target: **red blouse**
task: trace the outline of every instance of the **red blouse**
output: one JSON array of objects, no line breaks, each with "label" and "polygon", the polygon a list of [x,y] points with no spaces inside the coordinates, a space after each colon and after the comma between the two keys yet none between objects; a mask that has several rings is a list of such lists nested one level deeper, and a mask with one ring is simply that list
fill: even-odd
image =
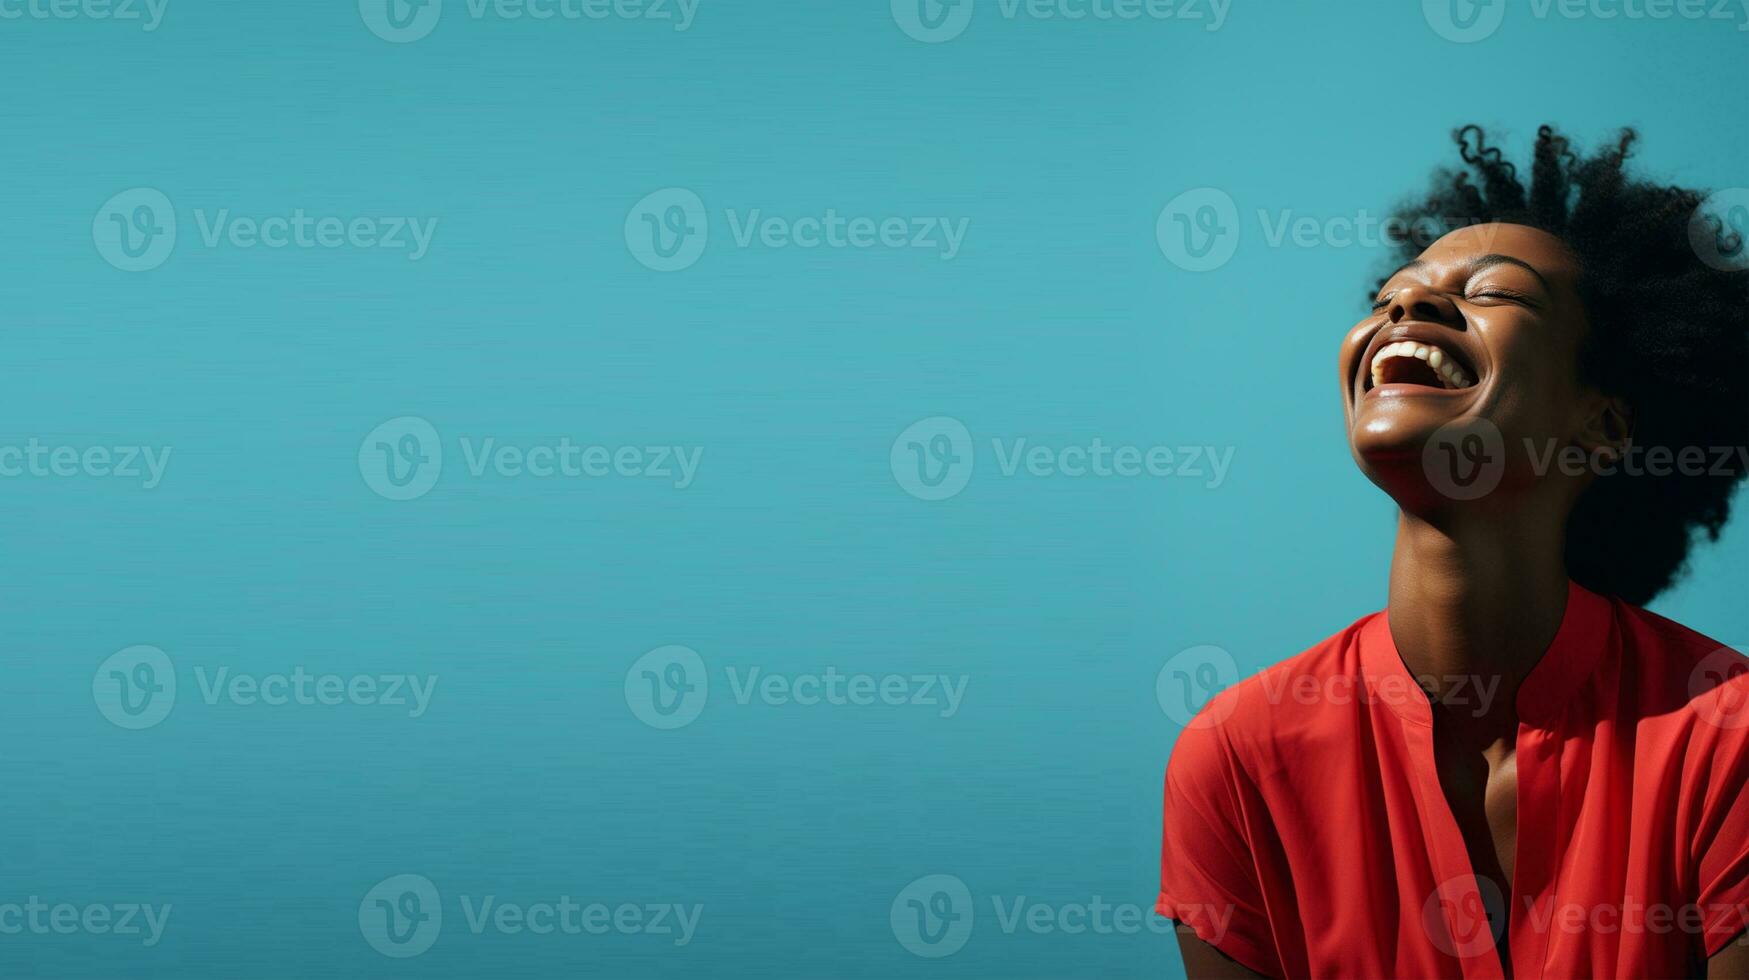
[{"label": "red blouse", "polygon": [[1502,977],[1492,928],[1508,928],[1514,975],[1521,977],[1680,977],[1745,930],[1749,917],[1749,663],[1742,655],[1664,618],[1572,585],[1559,634],[1517,693],[1517,844],[1509,913],[1489,882],[1479,886],[1435,770],[1430,706],[1393,646],[1385,613],[1374,613],[1315,647],[1215,696],[1179,737],[1167,771],[1161,890],[1156,908],[1250,969],[1275,977]]}]

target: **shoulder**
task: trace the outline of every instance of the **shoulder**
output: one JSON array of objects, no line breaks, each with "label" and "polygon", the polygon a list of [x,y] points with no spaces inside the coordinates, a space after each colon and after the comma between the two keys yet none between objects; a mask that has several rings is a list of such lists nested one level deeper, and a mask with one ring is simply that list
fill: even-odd
[{"label": "shoulder", "polygon": [[1356,688],[1361,682],[1360,634],[1382,620],[1383,611],[1368,615],[1316,644],[1218,692],[1187,722],[1172,751],[1168,769],[1168,781],[1234,779],[1270,768],[1284,746],[1339,737],[1360,698]]},{"label": "shoulder", "polygon": [[1619,599],[1609,598],[1610,605],[1625,643],[1652,666],[1694,666],[1720,650],[1739,657],[1744,656],[1726,644],[1649,610],[1629,604]]},{"label": "shoulder", "polygon": [[1613,613],[1619,630],[1624,681],[1640,693],[1642,717],[1670,719],[1704,736],[1710,734],[1736,742],[1749,742],[1749,658],[1737,649],[1655,613],[1612,598]]}]

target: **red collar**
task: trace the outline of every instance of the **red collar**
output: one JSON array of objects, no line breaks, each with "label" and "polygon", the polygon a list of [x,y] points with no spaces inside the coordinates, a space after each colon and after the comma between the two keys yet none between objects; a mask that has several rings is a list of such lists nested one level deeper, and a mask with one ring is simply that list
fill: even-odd
[{"label": "red collar", "polygon": [[[1564,714],[1595,674],[1606,650],[1614,647],[1611,601],[1570,581],[1562,622],[1553,641],[1520,686],[1516,701],[1520,723],[1548,728]],[[1391,637],[1387,613],[1381,612],[1367,621],[1360,632],[1361,660],[1369,688],[1404,721],[1425,726],[1432,726],[1431,709],[1427,697],[1405,665]]]}]

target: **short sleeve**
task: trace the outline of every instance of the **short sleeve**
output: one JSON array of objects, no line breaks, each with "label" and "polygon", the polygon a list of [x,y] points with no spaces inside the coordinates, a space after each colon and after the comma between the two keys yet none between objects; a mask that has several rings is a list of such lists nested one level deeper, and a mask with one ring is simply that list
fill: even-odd
[{"label": "short sleeve", "polygon": [[1710,747],[1706,766],[1697,768],[1706,773],[1701,819],[1696,838],[1696,874],[1706,953],[1709,957],[1749,929],[1749,802],[1745,798],[1749,793],[1749,674],[1738,674],[1696,699],[1694,705],[1704,724],[1714,727],[1717,737]]},{"label": "short sleeve", "polygon": [[1161,880],[1156,912],[1192,928],[1199,938],[1250,969],[1269,976],[1283,975],[1269,923],[1256,865],[1243,826],[1236,770],[1229,747],[1217,727],[1196,727],[1194,723],[1178,739],[1166,773]]}]

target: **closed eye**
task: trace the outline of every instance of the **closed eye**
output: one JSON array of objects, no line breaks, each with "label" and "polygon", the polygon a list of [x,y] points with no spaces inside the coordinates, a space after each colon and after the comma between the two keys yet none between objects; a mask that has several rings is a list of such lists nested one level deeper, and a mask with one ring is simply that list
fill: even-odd
[{"label": "closed eye", "polygon": [[1514,291],[1497,288],[1490,288],[1465,296],[1466,300],[1473,301],[1481,299],[1495,299],[1518,303],[1534,307],[1539,305],[1528,296]]}]

